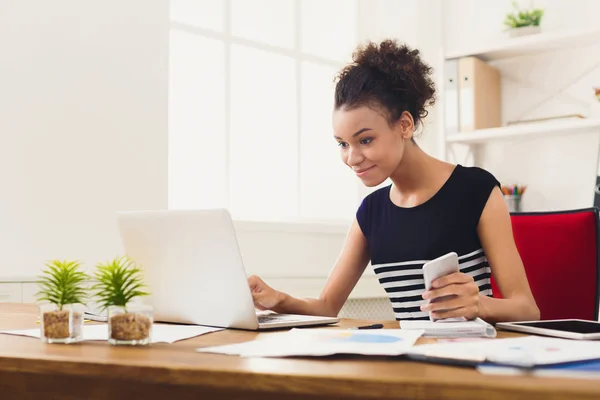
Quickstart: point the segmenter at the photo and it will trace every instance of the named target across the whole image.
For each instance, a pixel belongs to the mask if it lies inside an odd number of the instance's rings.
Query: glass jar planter
[[[110,306],[108,309],[108,340],[110,344],[117,345],[146,345],[150,343],[151,339],[153,320],[153,310],[151,306],[140,304],[131,304],[126,307],[118,306]]]
[[[84,311],[85,307],[81,304],[73,304],[63,305],[61,310],[56,304],[44,304],[40,306],[40,336],[41,340],[47,343],[55,343],[66,344],[75,343],[81,341],[83,336]]]

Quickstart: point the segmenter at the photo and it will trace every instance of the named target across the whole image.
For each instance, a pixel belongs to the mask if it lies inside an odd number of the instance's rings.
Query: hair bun
[[[410,111],[416,122],[427,115],[426,107],[433,105],[435,101],[435,85],[431,78],[432,68],[421,60],[420,51],[416,49],[412,49],[404,44],[398,44],[397,40],[387,39],[378,44],[369,41],[366,45],[359,46],[353,54],[353,64],[346,67],[340,76],[348,75],[351,68],[367,68],[376,80],[382,80],[388,90],[397,93],[402,92],[402,97],[410,106]]]

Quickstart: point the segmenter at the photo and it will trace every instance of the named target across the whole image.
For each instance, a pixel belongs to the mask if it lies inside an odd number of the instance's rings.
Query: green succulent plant
[[[45,301],[57,305],[60,311],[64,305],[71,304],[85,304],[87,297],[87,292],[84,283],[90,277],[81,270],[81,263],[78,261],[71,261],[53,260],[45,264],[47,268],[42,271],[42,275],[37,282],[40,288],[36,295],[37,300],[41,302]]]
[[[539,26],[544,13],[544,9],[535,8],[528,10],[523,10],[518,7],[517,1],[512,3],[514,10],[514,12],[507,14],[504,21],[504,25],[509,29],[529,26]]]
[[[117,306],[126,307],[131,300],[137,297],[146,296],[150,294],[142,290],[145,286],[143,282],[142,272],[131,258],[124,256],[118,257],[106,263],[99,263],[94,275],[95,283],[92,289],[94,292],[99,306],[104,310],[110,306]]]

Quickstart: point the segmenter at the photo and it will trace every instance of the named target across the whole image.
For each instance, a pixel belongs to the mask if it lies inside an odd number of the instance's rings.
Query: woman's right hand
[[[262,310],[272,310],[279,305],[280,305],[284,298],[284,294],[272,288],[268,285],[260,278],[257,276],[253,275],[248,278],[248,282],[254,302],[255,308]]]

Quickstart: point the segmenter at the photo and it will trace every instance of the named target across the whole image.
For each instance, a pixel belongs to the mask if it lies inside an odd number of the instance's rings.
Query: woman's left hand
[[[434,280],[431,289],[424,292],[422,297],[425,299],[430,299],[430,302],[421,306],[422,311],[432,312],[433,318],[440,319],[460,317],[464,317],[468,320],[476,319],[479,315],[479,288],[472,277],[461,272],[457,272]]]

